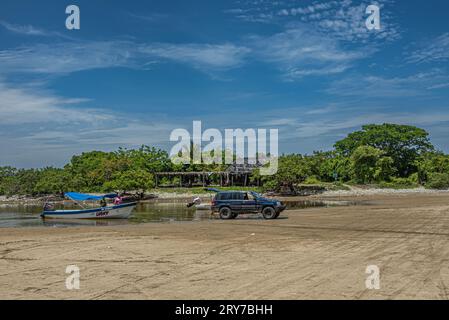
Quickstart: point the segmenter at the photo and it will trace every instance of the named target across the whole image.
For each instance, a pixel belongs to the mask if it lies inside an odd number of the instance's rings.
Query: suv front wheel
[[[221,207],[219,211],[220,218],[225,220],[232,219],[233,215],[232,210],[228,207]]]
[[[266,219],[275,219],[276,217],[276,212],[274,208],[270,207],[266,207],[262,210],[262,214],[265,220]]]

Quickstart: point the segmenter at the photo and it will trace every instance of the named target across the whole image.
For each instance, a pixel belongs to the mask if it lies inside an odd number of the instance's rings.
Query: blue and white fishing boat
[[[124,203],[115,205],[90,208],[85,208],[74,210],[50,210],[46,205],[46,207],[41,215],[42,218],[75,219],[127,219],[131,214],[133,210],[136,206],[138,202],[131,202],[129,203]],[[109,198],[113,198],[117,197],[117,194],[108,194],[99,196],[79,193],[70,192],[65,194],[66,197],[74,201],[78,204],[85,201],[100,201]]]

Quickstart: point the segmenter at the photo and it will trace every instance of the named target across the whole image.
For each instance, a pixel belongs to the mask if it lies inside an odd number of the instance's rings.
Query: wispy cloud
[[[381,12],[381,30],[368,30],[365,24],[367,17],[366,10],[367,4],[363,2],[358,3],[348,0],[343,1],[334,1],[323,3],[316,3],[307,7],[290,9],[289,15],[300,15],[301,21],[309,23],[313,25],[320,31],[330,35],[334,38],[349,41],[360,41],[364,43],[372,39],[385,40],[395,40],[399,38],[400,34],[398,26],[392,22],[392,17],[385,4],[388,1],[377,1],[373,3],[379,5]],[[282,16],[282,11],[278,13]]]
[[[35,87],[31,88],[24,86],[17,88],[0,81],[0,125],[4,126],[9,125],[20,125],[50,123],[56,123],[60,125],[64,125],[69,123],[73,125],[80,123],[97,123],[103,121],[108,121],[112,119],[108,114],[98,110],[92,109],[88,109],[80,110],[75,108],[71,108],[73,105],[88,101],[87,99],[71,99],[59,97],[43,90],[37,90]]]
[[[432,126],[449,121],[449,113],[433,112],[429,113],[407,112],[401,113],[366,113],[357,115],[353,115],[350,117],[340,118],[334,114],[333,116],[302,122],[303,121],[297,123],[294,130],[290,131],[290,138],[305,138],[328,135],[329,134],[335,135],[348,133],[366,124],[371,123],[381,124],[384,123],[390,123],[405,124],[421,126]]]
[[[245,57],[251,50],[242,46],[237,46],[231,43],[219,44],[175,44],[155,43],[157,44],[143,45],[138,48],[139,53],[145,54],[150,56],[167,59],[188,64],[200,69],[204,68],[223,69],[232,68],[241,65]]]
[[[129,16],[136,19],[142,20],[146,22],[157,22],[161,20],[165,19],[169,17],[169,15],[160,13],[148,13],[144,14],[140,13],[139,14],[130,12],[128,15]]]
[[[35,27],[31,25],[24,25],[12,24],[5,21],[0,20],[0,25],[4,27],[6,29],[14,33],[33,36],[46,36],[55,35],[51,33],[39,28]]]
[[[395,77],[377,76],[371,75],[365,76],[353,74],[344,78],[334,81],[326,91],[328,94],[344,96],[351,96],[374,97],[382,98],[405,97],[428,95],[432,94],[432,91],[446,86],[449,80],[449,76],[445,74],[442,70],[434,69],[433,70],[400,77],[400,76]]]
[[[41,88],[24,86],[16,87],[6,83],[0,79],[0,136],[0,149],[9,151],[2,153],[0,165],[9,164],[28,166],[40,166],[44,164],[53,164],[60,165],[66,162],[73,153],[94,149],[113,149],[120,146],[127,147],[134,147],[142,144],[167,145],[170,131],[178,126],[161,116],[153,115],[150,120],[144,115],[137,117],[112,111],[108,108],[99,108],[85,107],[86,103],[94,103],[88,99],[80,98],[65,98]],[[9,159],[15,163],[8,163]],[[48,154],[52,155],[50,160]]]
[[[288,2],[278,1],[270,3],[262,1],[247,1],[241,2],[241,8],[236,8],[228,10],[226,12],[246,21],[253,22],[276,23],[298,21],[306,23],[317,31],[321,32],[335,39],[356,42],[366,43],[372,40],[385,40],[390,41],[398,39],[401,33],[399,26],[394,21],[390,8],[394,2],[390,0],[379,0],[368,4],[378,4],[381,10],[381,30],[368,30],[364,24],[367,18],[366,9],[368,5],[365,1],[349,0],[320,2],[314,1],[299,1],[293,0]]]
[[[18,73],[67,74],[80,71],[95,69],[122,67],[141,69],[146,69],[149,64],[153,65],[166,60],[187,65],[209,74],[223,71],[242,66],[249,58],[277,65],[286,79],[291,80],[307,76],[337,74],[346,71],[356,61],[370,54],[370,50],[352,50],[344,48],[335,40],[313,31],[303,25],[291,25],[285,31],[269,36],[258,36],[254,35],[244,39],[245,45],[240,45],[231,43],[213,44],[200,44],[190,43],[182,44],[160,43],[138,43],[130,41],[85,41],[59,42],[51,44],[42,43],[0,51],[0,70],[3,74]]]
[[[310,106],[307,108],[297,108],[277,109],[278,114],[289,114],[289,118],[272,119],[274,115],[268,114],[262,114],[261,118],[268,119],[258,124],[262,127],[266,127],[279,126],[279,136],[283,145],[289,140],[295,140],[299,145],[305,143],[305,139],[316,139],[320,141],[320,146],[328,144],[332,145],[339,137],[342,137],[348,133],[357,129],[366,124],[373,123],[392,123],[416,125],[423,127],[433,127],[449,121],[449,113],[442,105],[438,108],[434,108],[430,111],[426,108],[420,108],[415,111],[391,111],[391,107],[386,106],[374,108],[375,107],[366,108],[354,107],[350,101],[343,104],[329,104],[328,106],[313,108]],[[314,146],[314,151],[318,146]]]
[[[249,49],[229,44],[168,44],[162,43],[144,44],[125,41],[79,42],[61,42],[53,44],[39,44],[12,49],[0,51],[0,72],[5,73],[12,73],[16,72],[29,73],[63,74],[86,70],[116,67],[143,68],[151,61],[164,59],[186,64],[201,70],[225,70],[240,65]]]
[[[433,39],[432,39],[425,44],[419,49],[413,52],[406,58],[409,63],[420,63],[443,62],[447,62],[449,59],[449,33],[445,33]]]
[[[278,64],[287,79],[293,79],[311,75],[324,75],[340,73],[345,71],[356,61],[370,54],[370,50],[358,51],[343,48],[336,40],[310,30],[306,25],[300,25],[296,24],[291,26],[285,31],[269,37],[252,36],[252,43],[255,48],[255,54],[266,61]]]
[[[67,40],[74,40],[72,37],[62,33],[54,31],[50,31],[45,29],[28,24],[14,24],[0,19],[0,26],[1,26],[10,32],[17,35],[27,36],[34,37],[45,37],[47,38],[54,37]]]
[[[129,42],[66,42],[61,42],[52,44],[38,44],[0,51],[0,69],[2,73],[32,73],[61,74],[93,69],[126,66],[131,65],[135,49]]]

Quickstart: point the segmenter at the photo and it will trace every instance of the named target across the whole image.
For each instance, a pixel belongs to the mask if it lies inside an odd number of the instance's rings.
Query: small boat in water
[[[197,211],[198,210],[211,210],[211,204],[201,203],[200,204],[196,204],[194,205]]]
[[[193,207],[195,207],[196,210],[211,210],[211,204],[202,203],[202,201],[200,197],[196,197],[193,201],[188,203],[187,206],[188,208]]]
[[[131,214],[133,210],[136,206],[138,202],[131,202],[129,203],[125,203],[108,206],[107,205],[94,208],[85,208],[73,210],[52,210],[46,205],[41,216],[43,218],[74,219],[127,219]],[[110,194],[99,196],[71,192],[64,195],[79,204],[79,201],[104,201],[105,198],[113,198],[117,197],[117,194]]]

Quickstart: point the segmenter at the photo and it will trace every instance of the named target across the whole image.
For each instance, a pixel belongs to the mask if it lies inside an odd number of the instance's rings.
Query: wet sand
[[[292,299],[447,299],[449,294],[449,194],[439,194],[377,195],[358,197],[339,197],[334,200],[365,200],[367,205],[347,207],[315,208],[285,211],[278,220],[266,221],[253,216],[230,221],[208,220],[199,222],[165,223],[101,227],[0,229],[0,299]],[[67,265],[77,265],[80,269],[80,290],[67,290],[65,285]],[[365,286],[367,265],[377,265],[380,269],[380,290],[368,290]]]

